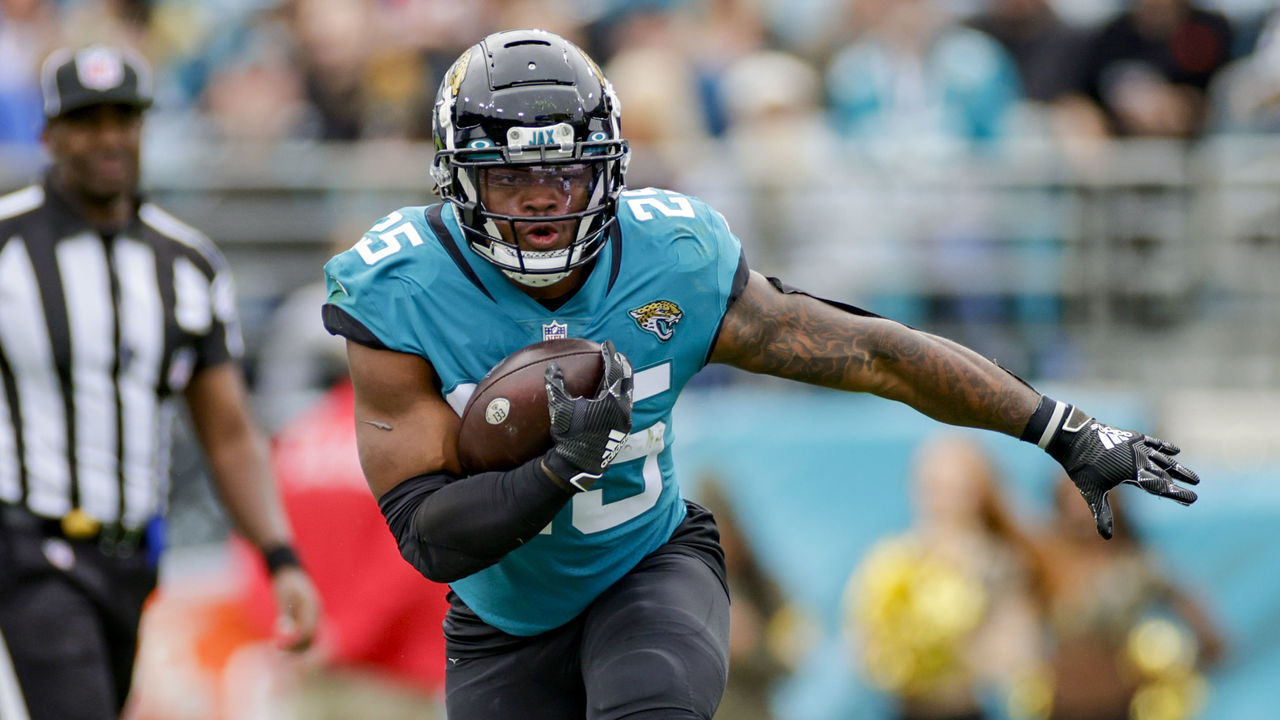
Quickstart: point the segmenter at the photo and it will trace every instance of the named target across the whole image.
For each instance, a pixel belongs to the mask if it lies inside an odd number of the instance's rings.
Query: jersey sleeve
[[[666,231],[679,239],[673,244],[676,271],[686,276],[686,281],[701,287],[710,282],[716,302],[716,309],[722,316],[744,287],[747,277],[747,267],[741,242],[731,230],[725,217],[708,204],[694,197],[663,191],[672,207],[681,208],[687,204],[691,217],[686,218],[677,216],[669,219],[671,225]]]
[[[703,364],[709,362],[725,316],[744,288],[749,277],[749,270],[740,240],[733,234],[724,215],[700,201],[694,200],[694,206],[703,225],[700,236],[707,239],[708,248],[714,259],[714,270],[712,274],[715,282],[718,319],[706,345]]]
[[[745,266],[741,242],[733,233],[723,215],[702,200],[672,191],[653,188],[625,192],[619,209],[625,224],[640,236],[652,239],[670,266],[664,269],[685,277],[701,286],[708,275],[714,279],[714,290],[723,310],[734,296],[736,279],[739,274],[745,279]]]
[[[423,336],[419,326],[421,314],[415,310],[415,295],[422,297],[422,273],[414,264],[416,256],[403,250],[388,252],[387,238],[378,229],[398,216],[403,217],[408,210],[401,210],[382,219],[350,249],[331,258],[324,267],[327,291],[323,320],[327,331],[365,345],[425,356],[426,350],[417,339]]]
[[[748,268],[741,242],[733,233],[723,215],[704,203],[695,200],[695,209],[700,207],[699,214],[704,219],[705,234],[712,239],[714,245],[715,271],[722,311],[726,311],[741,292],[746,283],[748,275]]]
[[[725,314],[746,284],[747,270],[741,243],[731,230],[724,216],[701,200],[665,189],[647,188],[623,193],[619,214],[623,230],[624,272],[631,276],[629,282],[639,296],[658,295],[675,305],[673,310],[682,326],[681,334],[697,344],[688,347],[690,357],[696,357],[700,367],[706,363]]]

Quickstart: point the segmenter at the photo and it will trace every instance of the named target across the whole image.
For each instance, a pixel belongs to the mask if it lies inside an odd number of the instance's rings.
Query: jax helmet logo
[[[683,316],[683,312],[676,303],[668,300],[658,300],[646,304],[638,308],[630,310],[629,314],[642,330],[652,333],[662,342],[670,340],[673,335],[675,326]]]

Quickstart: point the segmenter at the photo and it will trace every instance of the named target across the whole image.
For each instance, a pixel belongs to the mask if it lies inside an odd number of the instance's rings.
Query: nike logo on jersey
[[[1105,449],[1109,450],[1120,444],[1124,443],[1133,437],[1133,433],[1112,427],[1094,423],[1090,427],[1097,432],[1099,440]]]

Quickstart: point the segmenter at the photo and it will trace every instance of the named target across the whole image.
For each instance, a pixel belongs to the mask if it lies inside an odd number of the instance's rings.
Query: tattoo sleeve
[[[750,371],[847,391],[867,392],[904,403],[943,423],[984,428],[1018,437],[1039,400],[1039,393],[992,361],[955,342],[883,318],[858,316],[803,294],[783,294],[754,272],[746,289],[726,314],[711,359]]]

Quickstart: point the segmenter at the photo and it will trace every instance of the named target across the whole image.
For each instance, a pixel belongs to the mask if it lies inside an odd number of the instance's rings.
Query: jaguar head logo
[[[444,84],[449,88],[449,95],[452,97],[457,95],[461,84],[466,75],[471,58],[472,52],[470,49],[461,55],[446,72]]]
[[[683,312],[676,303],[668,300],[659,300],[645,304],[638,308],[630,310],[629,314],[641,329],[654,334],[662,343],[670,340],[673,335],[675,326],[682,318]]]

